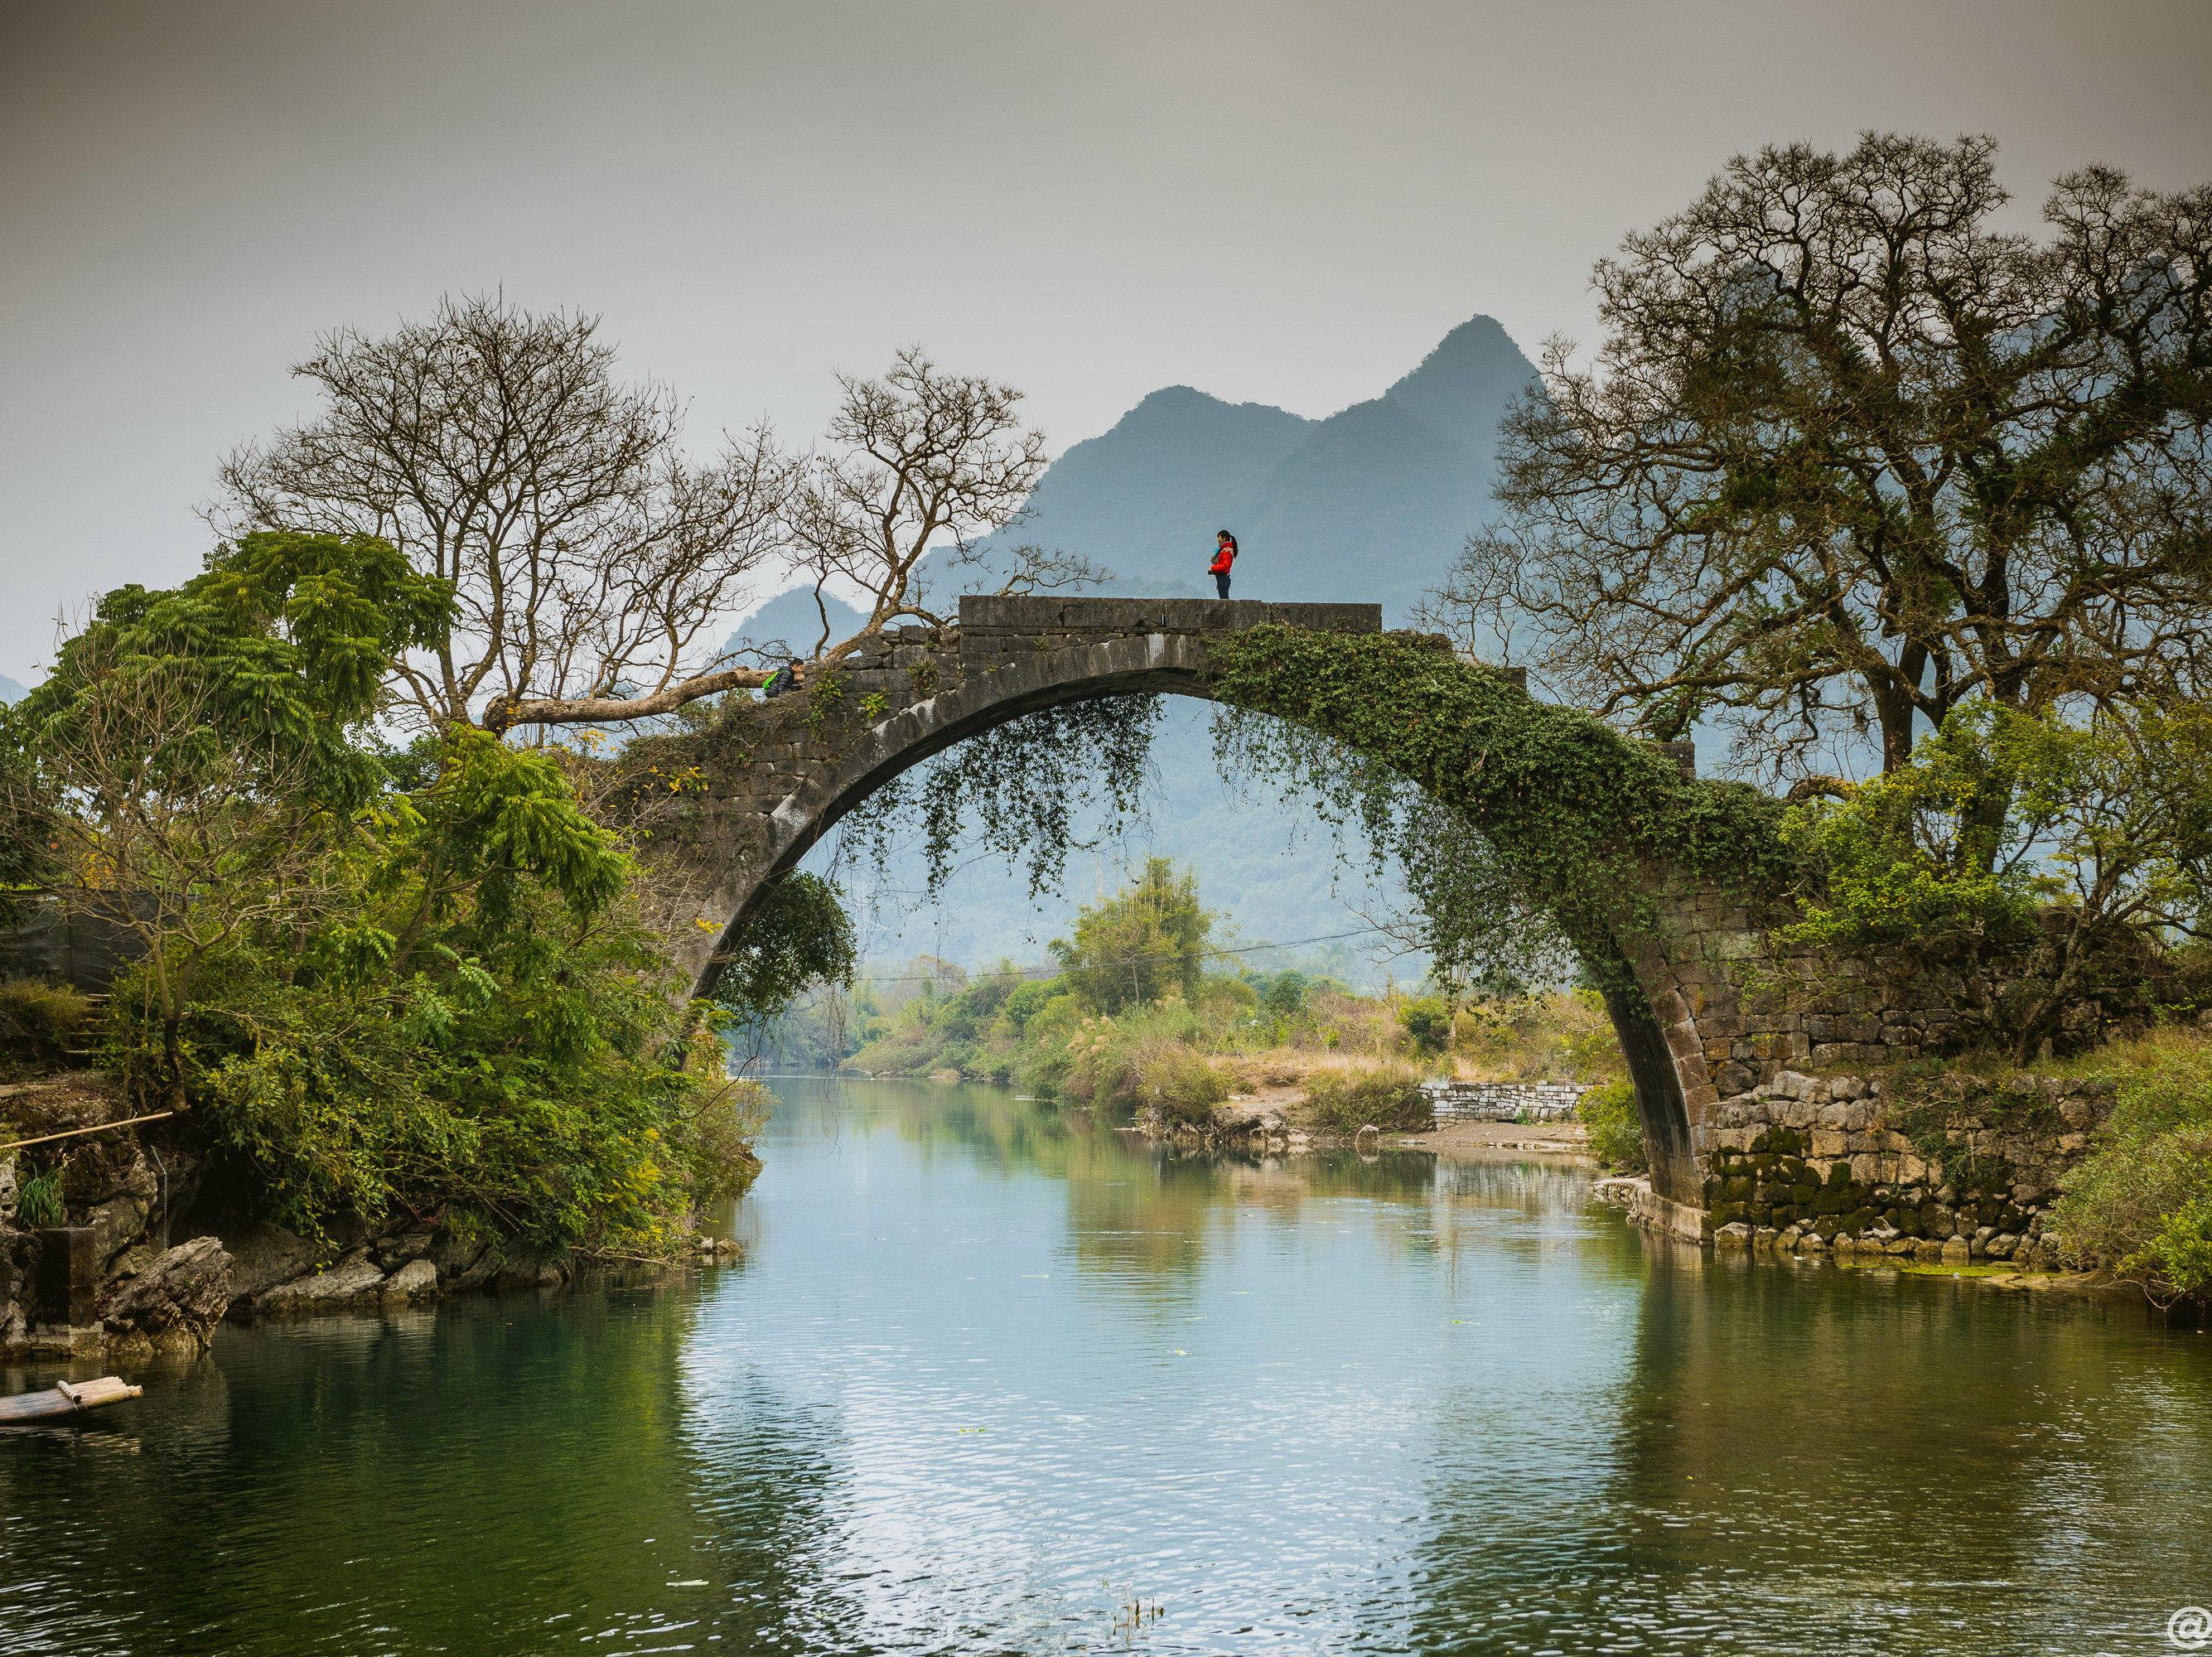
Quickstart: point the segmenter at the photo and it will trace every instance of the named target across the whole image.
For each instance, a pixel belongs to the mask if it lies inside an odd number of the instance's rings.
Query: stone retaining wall
[[[1957,1265],[1987,1260],[2045,1269],[2059,1263],[2045,1222],[2061,1177],[2086,1151],[2090,1132],[2111,1108],[2109,1084],[2059,1078],[2016,1077],[1997,1083],[1957,1075],[1901,1081],[1849,1076],[1817,1077],[1785,1069],[1765,1084],[1719,1102],[1707,1134],[1705,1229],[1717,1248],[1899,1256]]]
[[[1437,1082],[1422,1084],[1437,1121],[1455,1120],[1553,1122],[1573,1119],[1582,1096],[1590,1089],[1587,1084],[1559,1083]]]

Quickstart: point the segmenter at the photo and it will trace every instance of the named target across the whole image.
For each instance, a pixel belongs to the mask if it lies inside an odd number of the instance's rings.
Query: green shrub
[[[75,989],[25,976],[0,980],[0,1051],[26,1062],[51,1062],[60,1058],[83,1029],[89,1017],[90,1003]]]
[[[1626,1172],[1641,1171],[1646,1164],[1641,1123],[1632,1083],[1624,1080],[1601,1084],[1584,1094],[1578,1103],[1576,1114],[1585,1128],[1591,1153],[1609,1168]]]
[[[507,925],[477,915],[446,928],[447,947],[404,977],[378,970],[289,974],[287,962],[245,945],[210,961],[179,1035],[194,1131],[217,1157],[244,1172],[270,1218],[311,1235],[352,1217],[374,1226],[395,1211],[440,1215],[465,1228],[513,1238],[542,1253],[653,1254],[679,1245],[694,1208],[744,1185],[756,1167],[738,1126],[750,1096],[728,1089],[711,1037],[688,1047],[675,1039],[667,967],[629,905],[584,919],[534,885],[516,890]],[[110,1053],[125,1091],[139,1096],[163,1075],[157,1017],[143,962],[118,978],[110,1023]]]
[[[1146,1093],[1146,1067],[1165,1062],[1160,1054],[1169,1047],[1182,1046],[1194,1050],[1203,1034],[1200,1019],[1189,1005],[1181,1002],[1132,1008],[1122,1017],[1080,1018],[1065,1042],[1068,1065],[1060,1086],[1069,1096],[1103,1108],[1133,1110],[1155,1102]]]
[[[1261,1003],[1272,1016],[1285,1019],[1295,1017],[1305,1009],[1310,988],[1310,981],[1304,974],[1294,969],[1285,969],[1264,979],[1264,991],[1260,997]]]
[[[2153,1282],[2166,1286],[2177,1294],[2203,1296],[2212,1286],[2212,1194],[2199,1193],[2160,1217],[2157,1228],[2132,1259],[2146,1268]],[[2196,1156],[2196,1180],[2200,1187],[2212,1187],[2212,1142],[2199,1145]]]
[[[1217,1069],[1190,1047],[1176,1041],[1153,1040],[1137,1047],[1128,1059],[1129,1087],[1137,1107],[1152,1109],[1168,1120],[1191,1126],[1203,1126],[1211,1120],[1213,1108],[1227,1096],[1227,1087]]]
[[[1424,997],[1407,1001],[1398,1009],[1398,1021],[1406,1032],[1415,1053],[1433,1057],[1444,1052],[1451,1043],[1453,1027],[1452,1008],[1440,997]]]
[[[1309,1077],[1304,1086],[1307,1116],[1317,1126],[1352,1133],[1368,1125],[1389,1132],[1419,1132],[1433,1126],[1433,1108],[1420,1087],[1420,1074],[1407,1065],[1388,1065],[1366,1072],[1322,1071]]]
[[[1067,987],[1065,979],[1055,977],[1049,980],[1024,981],[1010,991],[1002,1005],[1002,1013],[1015,1035],[1024,1035],[1051,1003],[1066,996]]]
[[[732,1078],[708,1094],[688,1115],[677,1115],[666,1138],[677,1158],[690,1174],[690,1199],[698,1209],[728,1200],[744,1193],[762,1166],[751,1144],[769,1116],[774,1099],[763,1085],[748,1078]]]
[[[1081,1008],[1073,995],[1064,992],[1052,995],[1027,1017],[1024,1027],[1025,1041],[1014,1068],[1015,1077],[1026,1090],[1042,1096],[1062,1092],[1073,1065],[1069,1043],[1082,1023]]]
[[[2051,1216],[2051,1225],[2069,1262],[2139,1279],[2156,1298],[2212,1297],[2212,1049],[2193,1042],[2185,1047],[2154,1047],[2138,1062],[2116,1074],[2115,1104],[2097,1150],[2068,1174]]]

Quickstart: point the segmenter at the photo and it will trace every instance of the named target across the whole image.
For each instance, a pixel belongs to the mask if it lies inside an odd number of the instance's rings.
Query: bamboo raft
[[[0,1399],[0,1424],[60,1417],[142,1396],[143,1388],[114,1376],[106,1376],[82,1382],[62,1382],[49,1389]]]

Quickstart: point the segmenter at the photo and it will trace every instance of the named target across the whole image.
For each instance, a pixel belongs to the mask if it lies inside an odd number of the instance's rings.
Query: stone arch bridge
[[[657,840],[657,856],[679,864],[686,911],[667,922],[679,962],[702,992],[711,982],[718,956],[734,944],[767,887],[790,870],[844,814],[900,773],[964,738],[1048,707],[1119,695],[1163,693],[1212,699],[1211,640],[1270,622],[1336,633],[1379,633],[1380,606],[1172,599],[969,596],[962,599],[957,627],[895,628],[840,667],[837,694],[827,705],[808,693],[732,705],[699,767],[686,832]],[[1653,870],[1654,924],[1645,935],[1620,941],[1642,993],[1609,996],[1609,1010],[1635,1081],[1656,1192],[1670,1205],[1669,1223],[1694,1235],[1724,1098],[1752,1090],[1791,1064],[1911,1057],[1919,1034],[1875,992],[1828,994],[1817,1007],[1773,992],[1769,928],[1754,900]]]

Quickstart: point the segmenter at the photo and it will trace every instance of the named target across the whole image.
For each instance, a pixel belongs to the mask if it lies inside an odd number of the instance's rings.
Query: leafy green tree
[[[1453,1027],[1453,1009],[1442,997],[1431,996],[1411,998],[1401,1005],[1396,1017],[1417,1054],[1431,1057],[1444,1053],[1450,1046]]]
[[[1804,770],[1832,740],[1871,738],[1887,772],[1905,768],[1918,737],[1975,698],[2033,713],[2075,695],[2102,702],[2197,677],[2211,584],[2212,185],[2160,194],[2099,166],[2059,178],[2045,204],[2045,238],[2001,229],[1994,141],[1869,134],[1844,155],[1797,143],[1736,158],[1685,210],[1627,240],[1594,274],[1604,337],[1593,365],[1577,367],[1565,342],[1547,350],[1540,394],[1526,397],[1504,423],[1501,525],[1471,539],[1452,590],[1462,618],[1517,649],[1574,700],[1668,739],[1709,719],[1735,730],[1741,753],[1765,768]]]
[[[1259,1003],[1270,1015],[1279,1019],[1292,1018],[1304,1010],[1310,984],[1304,974],[1293,968],[1286,968],[1272,975],[1267,982]]]
[[[1007,994],[1002,1010],[1012,1033],[1018,1037],[1026,1034],[1031,1023],[1054,998],[1067,993],[1067,986],[1062,979],[1056,977],[1049,980],[1033,980],[1017,984]]]
[[[749,1178],[757,1096],[683,1039],[670,968],[626,897],[630,864],[612,835],[580,810],[558,759],[454,725],[393,754],[370,730],[392,658],[437,636],[449,598],[378,540],[269,533],[248,537],[179,590],[116,592],[3,727],[19,769],[35,779],[44,830],[70,849],[68,897],[138,932],[146,954],[118,983],[106,1037],[125,1085],[188,1106],[194,1142],[238,1165],[276,1216],[311,1231],[349,1214],[375,1223],[397,1208],[555,1249],[635,1252],[665,1247],[688,1205]]]
[[[2166,938],[2203,931],[2212,883],[2212,707],[2188,701],[2168,709],[2111,711],[2080,725],[1982,702],[1960,707],[1897,771],[1790,811],[1784,835],[1808,861],[1795,939],[1841,949],[1896,948],[1938,978],[1951,1004],[2024,1060],[2055,1035],[2069,1009],[2119,974],[2142,975],[2149,952]],[[1994,797],[2009,804],[1993,822],[1983,805]]]
[[[857,959],[853,926],[833,883],[798,871],[775,883],[763,895],[737,945],[720,967],[708,998],[747,1037],[757,1057],[774,1026],[796,998],[811,985],[850,988]]]
[[[1096,1010],[1109,1014],[1156,1002],[1172,990],[1191,1003],[1198,997],[1213,917],[1201,907],[1195,873],[1176,871],[1170,859],[1150,858],[1138,878],[1115,895],[1079,911],[1070,939],[1054,939],[1050,946],[1073,992]]]
[[[62,901],[136,937],[144,952],[172,1103],[184,1102],[179,1028],[209,959],[252,930],[329,909],[335,898],[314,871],[383,784],[384,760],[365,736],[389,660],[436,637],[445,623],[447,590],[416,575],[388,544],[374,539],[266,532],[246,537],[183,587],[166,592],[127,586],[106,596],[88,628],[63,645],[52,675],[0,717],[9,811],[43,843]]]

